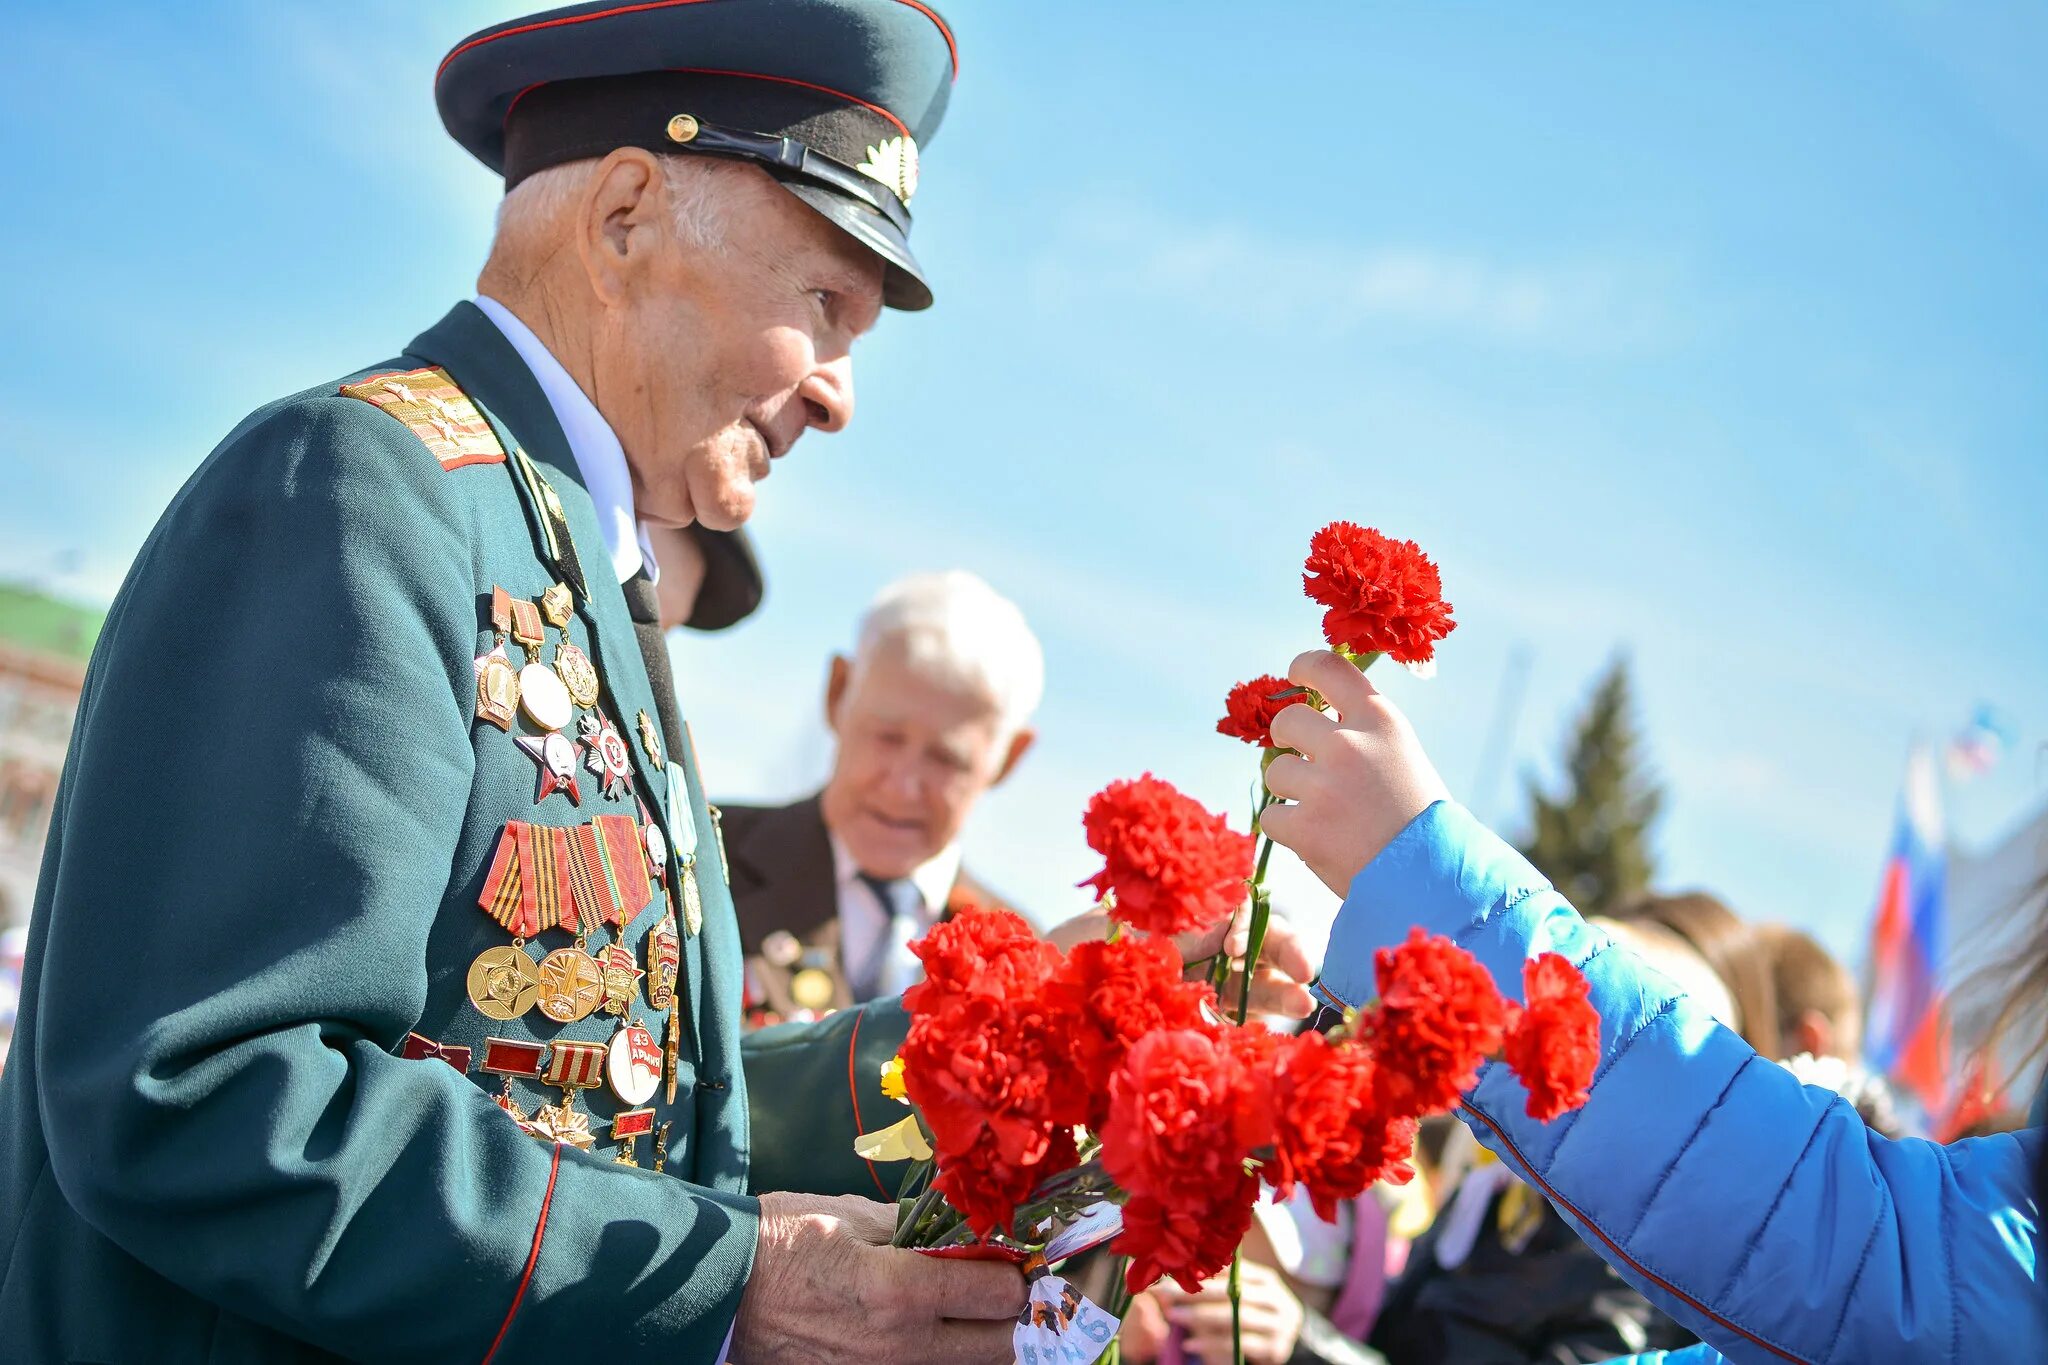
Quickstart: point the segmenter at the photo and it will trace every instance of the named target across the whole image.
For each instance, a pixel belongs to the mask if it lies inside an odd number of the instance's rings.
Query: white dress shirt
[[[620,584],[645,567],[650,578],[658,580],[658,567],[644,526],[637,521],[629,471],[620,441],[599,410],[532,330],[499,301],[480,295],[474,303],[500,329],[533,374],[565,435],[583,483],[595,505],[599,526]]]
[[[873,978],[880,996],[896,995],[922,978],[922,963],[907,947],[937,923],[946,908],[961,865],[959,845],[950,845],[911,873],[908,879],[918,891],[922,904],[912,923],[901,924],[860,876],[860,868],[837,836],[829,836],[834,860],[842,969],[850,981]],[[872,966],[876,953],[886,955],[878,975]]]

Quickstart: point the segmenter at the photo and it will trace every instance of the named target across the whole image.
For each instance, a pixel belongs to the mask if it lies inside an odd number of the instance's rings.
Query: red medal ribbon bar
[[[459,1072],[466,1073],[469,1068],[473,1051],[466,1046],[444,1045],[416,1033],[409,1033],[401,1046],[401,1057],[414,1060],[437,1059],[445,1061]]]
[[[646,861],[645,848],[639,829],[631,815],[608,814],[595,817],[619,893],[620,915],[618,922],[622,927],[647,906],[652,897],[652,888]]]
[[[537,647],[544,641],[544,627],[538,606],[530,600],[522,598],[511,598],[512,639],[523,646]]]
[[[649,1134],[653,1131],[655,1111],[652,1107],[617,1112],[612,1121],[611,1138],[617,1142]]]
[[[481,1067],[483,1071],[499,1075],[538,1078],[541,1072],[550,1045],[542,1042],[488,1037],[485,1042],[485,1050]]]
[[[510,631],[512,624],[512,598],[502,587],[494,585],[492,590],[491,609],[491,619],[494,630],[501,640]]]
[[[479,898],[479,904],[491,918],[517,936],[530,936],[523,926],[523,905],[518,844],[523,822],[509,820],[501,834],[498,846]]]
[[[606,873],[601,855],[601,843],[595,825],[582,825],[571,831],[570,864],[572,882],[582,931],[587,934],[597,932],[606,922],[615,922],[617,915],[611,882]]]
[[[608,1050],[607,1044],[600,1042],[576,1041],[557,1041],[553,1046],[548,1068],[542,1079],[543,1083],[568,1090],[590,1088],[602,1084],[604,1065]]]

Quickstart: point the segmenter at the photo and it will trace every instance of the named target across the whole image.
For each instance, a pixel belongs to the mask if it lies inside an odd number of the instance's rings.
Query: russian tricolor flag
[[[1928,1114],[1940,1114],[1948,1092],[1949,1055],[1946,1010],[1940,983],[1946,944],[1944,883],[1946,858],[1938,772],[1930,748],[1917,744],[1910,753],[1892,846],[1886,864],[1871,931],[1869,996],[1866,1009],[1866,1050],[1871,1067],[1917,1098]]]

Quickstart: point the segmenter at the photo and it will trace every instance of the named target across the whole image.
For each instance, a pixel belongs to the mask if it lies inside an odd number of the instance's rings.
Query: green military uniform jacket
[[[715,1360],[752,1267],[760,1190],[889,1195],[893,1177],[853,1158],[851,1137],[895,1118],[876,1083],[904,1028],[894,1004],[740,1038],[741,948],[692,754],[676,807],[633,718],[660,710],[571,451],[539,386],[490,320],[464,303],[392,361],[350,379],[441,366],[488,421],[500,454],[451,459],[395,415],[327,383],[253,412],[200,467],[158,523],[112,608],[87,677],[33,911],[19,1024],[0,1096],[0,1352],[23,1361],[548,1360]],[[535,1140],[494,1100],[501,1078],[478,1073],[485,1038],[605,1041],[619,1022],[603,1012],[560,1026],[536,1012],[494,1023],[469,1004],[465,975],[479,952],[510,940],[477,901],[507,820],[569,827],[643,805],[675,835],[696,828],[705,927],[682,944],[676,1100],[652,1099],[668,1134],[664,1172],[641,1137],[634,1168],[615,1163],[608,1119],[625,1105],[601,1088],[577,1095],[598,1140],[590,1151]],[[518,452],[553,490],[591,578],[566,630],[601,672],[635,763],[634,791],[611,797],[584,771],[580,806],[558,791],[536,802],[536,766],[507,733],[477,719],[474,657],[492,647],[491,589],[535,599],[557,579]],[[466,1074],[443,1058],[407,1056],[407,1037],[473,1053]],[[638,957],[661,895],[616,935]],[[514,1098],[528,1113],[561,1094],[518,1079]],[[668,1021],[638,996],[634,1012],[661,1037]],[[535,955],[570,941],[555,930],[532,945]]]

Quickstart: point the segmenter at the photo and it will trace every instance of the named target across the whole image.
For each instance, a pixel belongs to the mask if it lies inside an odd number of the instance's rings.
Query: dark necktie
[[[886,980],[892,957],[909,940],[916,928],[916,913],[923,907],[923,897],[908,878],[885,879],[859,872],[858,878],[876,897],[888,918],[877,941],[861,968],[859,978],[854,978],[852,964],[847,964],[849,988],[856,1002],[863,1002],[879,995]]]
[[[622,588],[648,674],[667,755],[679,759],[684,747],[674,684],[663,630],[660,623],[658,595],[655,585],[643,567],[624,582]]]

